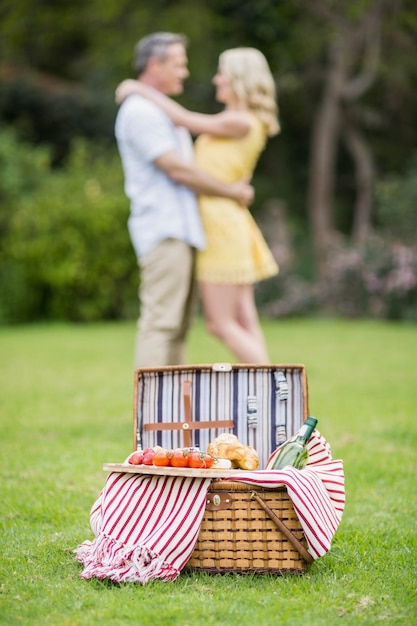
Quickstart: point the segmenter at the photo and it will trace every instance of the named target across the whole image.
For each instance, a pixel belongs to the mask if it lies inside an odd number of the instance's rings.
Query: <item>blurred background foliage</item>
[[[255,174],[256,200],[252,208],[282,269],[278,277],[257,286],[258,303],[266,316],[330,314],[417,320],[417,63],[417,6],[410,0],[216,0],[134,0],[71,0],[2,0],[0,10],[0,323],[20,323],[35,320],[65,319],[79,321],[130,318],[137,316],[137,267],[126,229],[129,206],[123,191],[123,178],[113,132],[116,107],[113,94],[119,81],[131,74],[133,44],[142,36],[157,29],[184,32],[189,38],[190,75],[181,103],[206,113],[218,110],[211,81],[221,50],[246,44],[261,49],[267,57],[276,80],[282,130],[267,146]]]

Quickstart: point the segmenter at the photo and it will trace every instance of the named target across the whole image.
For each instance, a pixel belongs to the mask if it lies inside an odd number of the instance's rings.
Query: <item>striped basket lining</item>
[[[181,422],[185,421],[183,390],[183,382],[191,380],[192,421],[234,420],[234,428],[207,428],[192,431],[193,444],[202,450],[206,450],[210,442],[222,432],[233,432],[243,444],[254,446],[260,458],[260,467],[264,467],[270,454],[277,446],[277,427],[284,427],[286,437],[290,437],[300,428],[308,413],[307,383],[304,365],[245,366],[237,365],[230,366],[230,371],[219,371],[212,365],[169,367],[135,370],[134,432],[134,448],[159,446],[166,448],[183,447],[183,434],[181,430],[163,431],[146,431],[144,427],[148,424]],[[283,378],[289,391],[284,394],[280,393],[278,381]]]

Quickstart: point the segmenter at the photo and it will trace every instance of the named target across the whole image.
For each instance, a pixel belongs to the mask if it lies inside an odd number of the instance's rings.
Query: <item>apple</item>
[[[131,454],[128,459],[128,463],[130,464],[137,465],[143,464],[144,453],[137,451]]]

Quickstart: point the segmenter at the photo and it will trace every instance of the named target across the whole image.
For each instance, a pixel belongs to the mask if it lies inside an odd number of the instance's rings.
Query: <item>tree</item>
[[[380,41],[381,23],[388,10],[387,0],[377,0],[362,10],[362,3],[350,3],[349,7],[320,0],[314,0],[310,5],[310,11],[326,23],[328,34],[325,45],[327,52],[327,65],[325,69],[322,99],[317,109],[312,129],[308,203],[308,212],[319,277],[325,277],[328,259],[327,254],[334,235],[334,196],[338,142],[343,138],[354,164],[356,176],[356,201],[353,209],[352,236],[355,241],[363,241],[370,231],[371,223],[375,170],[371,148],[361,128],[361,123],[365,117],[361,109],[361,100],[377,80],[380,60]]]

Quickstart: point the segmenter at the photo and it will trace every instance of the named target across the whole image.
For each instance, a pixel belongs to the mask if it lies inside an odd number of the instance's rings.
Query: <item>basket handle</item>
[[[279,529],[287,538],[307,563],[312,563],[314,559],[313,558],[303,545],[294,535],[291,531],[276,515],[264,501],[257,492],[252,492],[251,499],[256,499],[258,503],[264,510]]]

